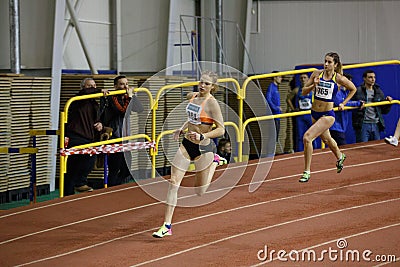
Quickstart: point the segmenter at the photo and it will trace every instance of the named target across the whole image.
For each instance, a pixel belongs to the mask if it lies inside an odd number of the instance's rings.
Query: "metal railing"
[[[66,104],[63,111],[60,115],[60,148],[61,150],[65,148],[65,125],[68,121],[68,111],[71,104],[75,101],[86,99],[90,99],[102,97],[105,95],[102,93],[97,93],[95,94],[86,95],[80,96],[76,96],[69,99]],[[121,138],[117,138],[99,142],[88,143],[88,144],[72,147],[72,149],[83,149],[85,148],[117,143],[134,139],[143,138],[147,139],[148,141],[155,140],[155,133],[152,132],[152,136],[150,137],[144,134],[133,135]],[[60,155],[60,176],[59,183],[60,193],[60,197],[64,197],[64,176],[67,170],[67,160],[68,156]],[[148,95],[149,99],[150,106],[154,106],[153,98],[151,92],[146,88],[135,88],[133,92],[144,92]],[[107,96],[125,94],[127,90],[117,90],[108,92]],[[153,157],[152,164],[155,164],[155,155]],[[155,119],[155,110],[152,115]],[[153,155],[156,153],[150,152]]]
[[[243,121],[243,102],[246,98],[246,92],[248,84],[252,81],[258,79],[269,78],[277,76],[291,75],[305,73],[314,71],[316,68],[303,69],[256,75],[247,78],[241,87],[237,80],[233,78],[223,78],[218,80],[219,83],[228,82],[232,82],[235,86],[237,90],[238,108],[239,116],[238,123],[228,121],[224,123],[227,126],[232,126],[235,130],[237,136],[238,150],[238,162],[243,161],[243,145],[246,128],[252,122],[282,118],[292,117],[311,113],[311,111],[304,111],[285,113],[277,115],[273,115],[254,117]],[[156,130],[156,111],[158,108],[158,104],[163,93],[167,90],[178,88],[194,86],[198,84],[198,80],[194,82],[188,82],[184,83],[167,85],[162,87],[158,90],[154,99],[150,91],[146,88],[135,88],[134,92],[145,92],[149,97],[149,102],[152,115],[151,136],[143,134],[134,135],[105,141],[92,143],[74,147],[76,149],[80,149],[125,141],[134,139],[143,138],[155,142],[155,148],[150,150],[152,168],[151,171],[151,177],[155,178],[156,172],[156,156],[158,152],[158,146],[161,140],[164,136],[172,134],[174,130],[163,131],[157,135]],[[61,112],[60,123],[60,149],[65,148],[64,144],[65,130],[65,125],[68,121],[68,110],[72,102],[83,99],[98,98],[104,96],[102,93],[73,97],[67,101],[63,112]],[[399,60],[386,61],[365,63],[343,66],[343,69],[358,68],[368,66],[374,66],[390,64],[400,64]],[[60,197],[63,197],[64,191],[63,192],[64,175],[66,171],[66,166],[67,156],[60,156]],[[394,100],[390,102],[388,101],[364,104],[366,107],[393,104],[400,104],[400,100]],[[119,90],[117,91],[111,91],[108,95],[126,94],[126,90]],[[345,107],[345,110],[355,109],[357,107]],[[336,107],[334,111],[338,110]]]
[[[17,147],[0,147],[0,153],[3,154],[10,154],[14,153],[21,154],[30,154],[31,160],[31,169],[30,180],[29,193],[30,203],[35,203],[36,201],[36,161],[33,159],[36,158],[36,153],[38,153],[38,148],[34,147],[21,147],[23,148]]]

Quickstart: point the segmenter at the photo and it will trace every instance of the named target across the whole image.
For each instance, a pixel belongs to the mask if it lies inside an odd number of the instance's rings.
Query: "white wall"
[[[400,32],[398,28],[400,24],[400,1],[392,0],[373,0],[359,1],[355,0],[335,1],[260,1],[260,32],[251,34],[249,50],[255,70],[248,73],[265,73],[276,69],[283,70],[292,69],[295,65],[304,64],[321,63],[325,53],[332,50],[339,53],[344,63],[353,63],[394,59],[398,59],[400,54]],[[112,58],[112,43],[110,6],[116,2],[121,4],[120,30],[121,34],[120,67],[122,72],[158,72],[166,67],[170,0],[81,0],[82,5],[78,13],[83,31],[95,64],[100,69],[113,69]],[[20,0],[21,12],[21,64],[27,68],[51,68],[54,14],[54,0]],[[0,69],[10,69],[9,46],[8,0],[0,0]],[[63,69],[89,69],[75,32],[73,32],[68,40],[63,59]],[[245,0],[224,0],[224,19],[238,21],[243,32],[246,15]],[[211,10],[203,9],[204,15],[213,14],[212,8],[216,3],[212,0],[205,0],[202,5],[209,5]],[[242,60],[241,51],[237,52],[232,47],[233,55]],[[178,10],[176,14],[191,12],[185,4],[182,11]],[[230,39],[229,45],[236,43]],[[187,0],[187,4],[194,0]],[[66,12],[66,19],[70,15]]]
[[[79,0],[77,8],[75,12],[78,19],[79,27],[94,67],[98,70],[107,70],[112,68],[112,39],[110,41],[112,28],[112,16],[109,11],[109,7],[113,1],[107,0]],[[89,65],[82,47],[79,40],[76,29],[73,27],[68,26],[71,16],[67,10],[65,13],[64,40],[63,69],[80,69],[89,70]],[[76,1],[71,1],[71,3],[76,3]]]
[[[166,67],[173,66],[182,62],[187,62],[192,60],[192,50],[190,46],[177,46],[175,45],[180,43],[187,44],[192,42],[191,35],[191,30],[195,29],[194,17],[195,15],[195,0],[170,0],[169,13],[168,45],[167,50],[167,56]]]
[[[122,18],[121,23],[122,67],[121,72],[156,72],[165,68],[168,35],[169,13],[169,1],[161,0],[143,0],[137,1],[123,0],[121,3]]]
[[[153,72],[164,68],[165,66],[168,29],[169,7],[169,1],[161,0],[122,0],[118,1],[106,0],[80,0],[82,5],[77,14],[80,20],[81,30],[84,34],[91,57],[97,69],[107,70],[116,68],[113,63],[113,52],[112,48],[114,35],[112,31],[113,21],[112,15],[109,10],[111,5],[120,4],[115,21],[120,28],[118,38],[119,42],[119,62],[120,72]],[[66,48],[64,54],[64,68],[69,69],[89,69],[89,67],[76,33],[73,29],[70,40],[64,40]],[[66,24],[70,16],[66,11]]]
[[[21,69],[26,68],[51,68],[54,15],[54,1],[50,0],[35,0],[33,1],[20,1],[20,40],[21,44],[20,48],[21,54]],[[0,32],[1,36],[0,45],[0,69],[10,69],[10,59],[9,6],[9,0],[0,0]]]
[[[288,70],[297,65],[303,64],[322,63],[324,55],[331,50],[339,53],[343,63],[354,63],[398,59],[400,54],[400,32],[398,28],[400,24],[400,1],[379,0],[375,1],[370,1],[260,1],[260,12],[261,26],[260,33],[251,34],[251,42],[250,49],[251,57],[257,73],[270,72],[275,69],[280,70]]]
[[[245,40],[240,37],[239,30],[241,33],[243,38],[245,38],[246,21],[247,1],[245,0],[234,0],[226,1],[223,2],[223,19],[236,22],[235,29],[233,29],[233,25],[230,25],[230,29],[232,33],[232,36],[229,36],[228,31],[225,35],[225,41],[224,45],[226,46],[228,52],[229,62],[236,63],[233,67],[242,71],[243,65],[244,42]]]
[[[247,0],[235,0],[223,1],[223,5],[222,18],[224,21],[222,28],[223,28],[222,39],[217,40],[216,26],[216,22],[214,19],[216,16],[216,0],[204,0],[202,3],[202,17],[209,18],[213,18],[212,20],[205,19],[203,20],[201,36],[202,52],[201,50],[202,60],[213,61],[218,61],[218,45],[222,42],[224,48],[223,51],[223,61],[221,62],[229,65],[237,69],[242,69],[243,61],[243,43],[239,33],[241,31],[244,38],[244,33],[246,17],[246,12]]]
[[[9,18],[8,5],[8,1],[4,0],[0,0],[0,33],[2,37],[0,43],[0,69],[10,69],[10,48],[9,31],[8,33],[9,25]]]

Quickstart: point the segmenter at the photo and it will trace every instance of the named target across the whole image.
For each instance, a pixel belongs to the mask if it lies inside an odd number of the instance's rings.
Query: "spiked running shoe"
[[[336,165],[337,169],[337,173],[340,173],[342,170],[344,166],[344,164],[343,164],[346,158],[346,155],[343,153],[342,152],[341,158],[337,161]]]
[[[219,166],[226,164],[227,164],[227,160],[226,159],[222,157],[217,154],[216,155],[215,153],[213,162],[217,163],[218,167]]]
[[[310,173],[306,172],[303,172],[303,174],[301,178],[300,177],[299,182],[308,182],[308,181],[310,178]]]
[[[396,147],[398,146],[398,142],[399,140],[394,136],[389,136],[391,137],[387,137],[384,139],[386,143],[392,145]]]
[[[172,229],[167,227],[164,223],[157,232],[153,232],[152,236],[156,238],[163,238],[164,236],[168,236],[172,235]]]

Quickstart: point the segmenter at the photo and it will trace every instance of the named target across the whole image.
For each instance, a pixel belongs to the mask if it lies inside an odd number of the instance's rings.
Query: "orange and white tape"
[[[124,152],[133,150],[149,148],[154,148],[155,146],[155,142],[129,142],[131,143],[118,144],[104,145],[97,147],[92,147],[81,149],[72,148],[66,149],[62,149],[60,150],[60,154],[61,156],[65,156],[81,154],[90,154],[113,153]]]

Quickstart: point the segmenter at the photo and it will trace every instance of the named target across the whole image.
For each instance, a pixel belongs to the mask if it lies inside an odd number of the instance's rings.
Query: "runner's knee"
[[[304,145],[306,145],[312,143],[313,139],[311,138],[310,134],[306,133],[303,135],[303,141]]]
[[[195,187],[195,192],[198,196],[202,196],[207,190],[209,186],[209,184],[206,185],[198,186]]]
[[[321,140],[324,141],[322,142],[328,145],[328,147],[330,143],[331,145],[331,142],[332,138],[322,137],[321,136]]]
[[[177,195],[179,187],[179,185],[175,184],[172,183],[172,181],[169,185],[167,196],[167,197],[166,201],[168,205],[175,206],[176,206],[177,200]]]

